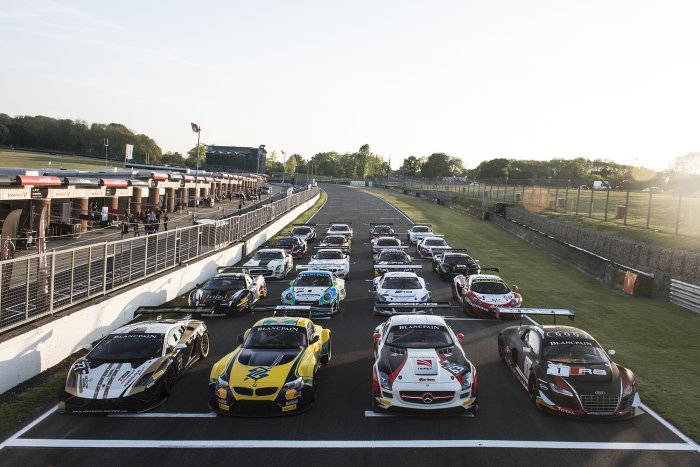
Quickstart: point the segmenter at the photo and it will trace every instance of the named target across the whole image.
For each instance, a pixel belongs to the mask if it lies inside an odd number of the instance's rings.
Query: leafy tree
[[[185,167],[185,160],[183,156],[178,152],[167,152],[162,155],[161,162],[162,164],[174,167]]]
[[[448,176],[452,175],[450,164],[450,157],[444,153],[432,153],[421,167],[421,176],[425,178],[431,178]]]
[[[403,162],[399,170],[403,175],[410,177],[415,177],[419,175],[421,168],[422,163],[421,163],[420,159],[414,156],[408,156]]]
[[[509,177],[509,169],[511,162],[510,160],[503,158],[499,158],[481,162],[476,169],[478,178],[489,179],[504,179]]]
[[[285,166],[285,173],[295,173],[297,170],[297,158],[293,156],[292,157],[288,157]]]
[[[185,161],[185,166],[191,168],[196,168],[197,164],[197,147],[196,145],[188,151],[188,157]],[[203,143],[200,143],[199,150],[199,168],[202,169],[205,165],[205,157],[207,145]]]

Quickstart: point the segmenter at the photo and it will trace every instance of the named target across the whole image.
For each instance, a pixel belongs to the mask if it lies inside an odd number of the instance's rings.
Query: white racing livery
[[[401,313],[430,313],[432,308],[422,306],[417,302],[428,302],[430,299],[430,293],[427,289],[423,278],[412,272],[388,272],[378,277],[374,278],[373,282],[376,298],[374,309],[374,314],[390,315]],[[408,308],[402,305],[413,302],[417,304],[418,306]],[[398,307],[391,307],[392,303],[399,303]]]
[[[407,230],[407,239],[410,244],[415,244],[421,239],[426,236],[434,235],[432,229],[430,225],[415,225]]]
[[[353,235],[353,229],[346,223],[332,223],[326,233],[326,235],[343,235],[347,238],[351,240]]]
[[[293,260],[291,255],[287,253],[282,249],[278,248],[261,249],[248,261],[241,267],[252,275],[261,275],[265,277],[272,277],[282,279],[293,269]]]
[[[350,271],[350,259],[349,255],[344,253],[342,249],[332,249],[321,249],[315,254],[311,258],[308,264],[308,268],[311,269],[327,270],[332,272],[337,276],[344,278],[345,280],[349,279]]]
[[[464,312],[470,315],[482,315],[494,317],[496,308],[513,308],[520,307],[523,301],[522,297],[517,291],[517,286],[510,287],[498,275],[477,274],[466,276],[459,274],[453,280],[452,295],[462,303]]]
[[[474,414],[478,409],[478,389],[476,368],[466,357],[459,341],[465,337],[461,334],[455,334],[441,316],[394,316],[376,328],[373,335],[375,363],[373,369],[373,407],[375,411],[383,412],[387,411],[403,413],[444,414],[450,413],[463,414]]]
[[[452,249],[443,238],[443,235],[432,235],[430,236],[425,236],[419,240],[416,246],[416,251],[419,256],[423,258],[432,258],[433,254],[438,251]]]

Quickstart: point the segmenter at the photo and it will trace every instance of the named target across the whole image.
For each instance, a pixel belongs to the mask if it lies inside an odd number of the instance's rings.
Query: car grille
[[[619,396],[609,395],[580,395],[580,397],[584,411],[590,414],[612,414],[617,408],[619,401]]]
[[[275,412],[276,406],[273,401],[238,400],[235,405],[235,412],[242,414],[270,414]]]
[[[451,401],[454,397],[454,391],[400,391],[400,396],[403,401],[410,403],[425,405],[429,405],[443,403]]]
[[[253,394],[253,389],[245,387],[233,387],[234,392],[240,395],[247,396],[252,396]]]
[[[296,305],[304,306],[309,305],[311,306],[319,304],[318,303],[318,301],[303,301],[297,300],[296,303]]]
[[[257,388],[255,392],[257,396],[268,396],[274,394],[279,391],[277,387],[265,387],[263,388]]]

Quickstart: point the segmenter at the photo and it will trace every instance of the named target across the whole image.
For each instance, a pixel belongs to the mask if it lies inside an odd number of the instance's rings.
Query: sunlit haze
[[[457,1],[453,2],[385,1],[334,2],[312,1],[229,2],[137,1],[110,2],[6,0],[0,3],[0,112],[12,115],[42,115],[104,123],[119,123],[155,139],[164,151],[185,152],[197,143],[189,122],[200,124],[202,141],[211,145],[266,146],[269,151],[298,153],[307,159],[323,151],[353,152],[366,142],[374,153],[391,158],[393,169],[406,157],[442,152],[462,158],[467,169],[493,158],[539,159],[584,157],[664,169],[674,157],[700,150],[700,73],[698,29],[700,1]]]

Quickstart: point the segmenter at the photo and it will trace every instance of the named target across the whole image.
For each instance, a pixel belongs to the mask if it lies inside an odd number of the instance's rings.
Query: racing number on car
[[[179,374],[182,370],[183,364],[183,358],[181,354],[180,354],[177,359],[177,363],[176,361],[177,367],[177,371]]]
[[[528,357],[526,356],[524,360],[524,365],[523,372],[525,377],[527,378],[532,365],[532,360]]]
[[[464,367],[456,364],[452,364],[448,363],[448,364],[443,365],[443,368],[454,375],[458,375],[464,372],[467,369]]]

